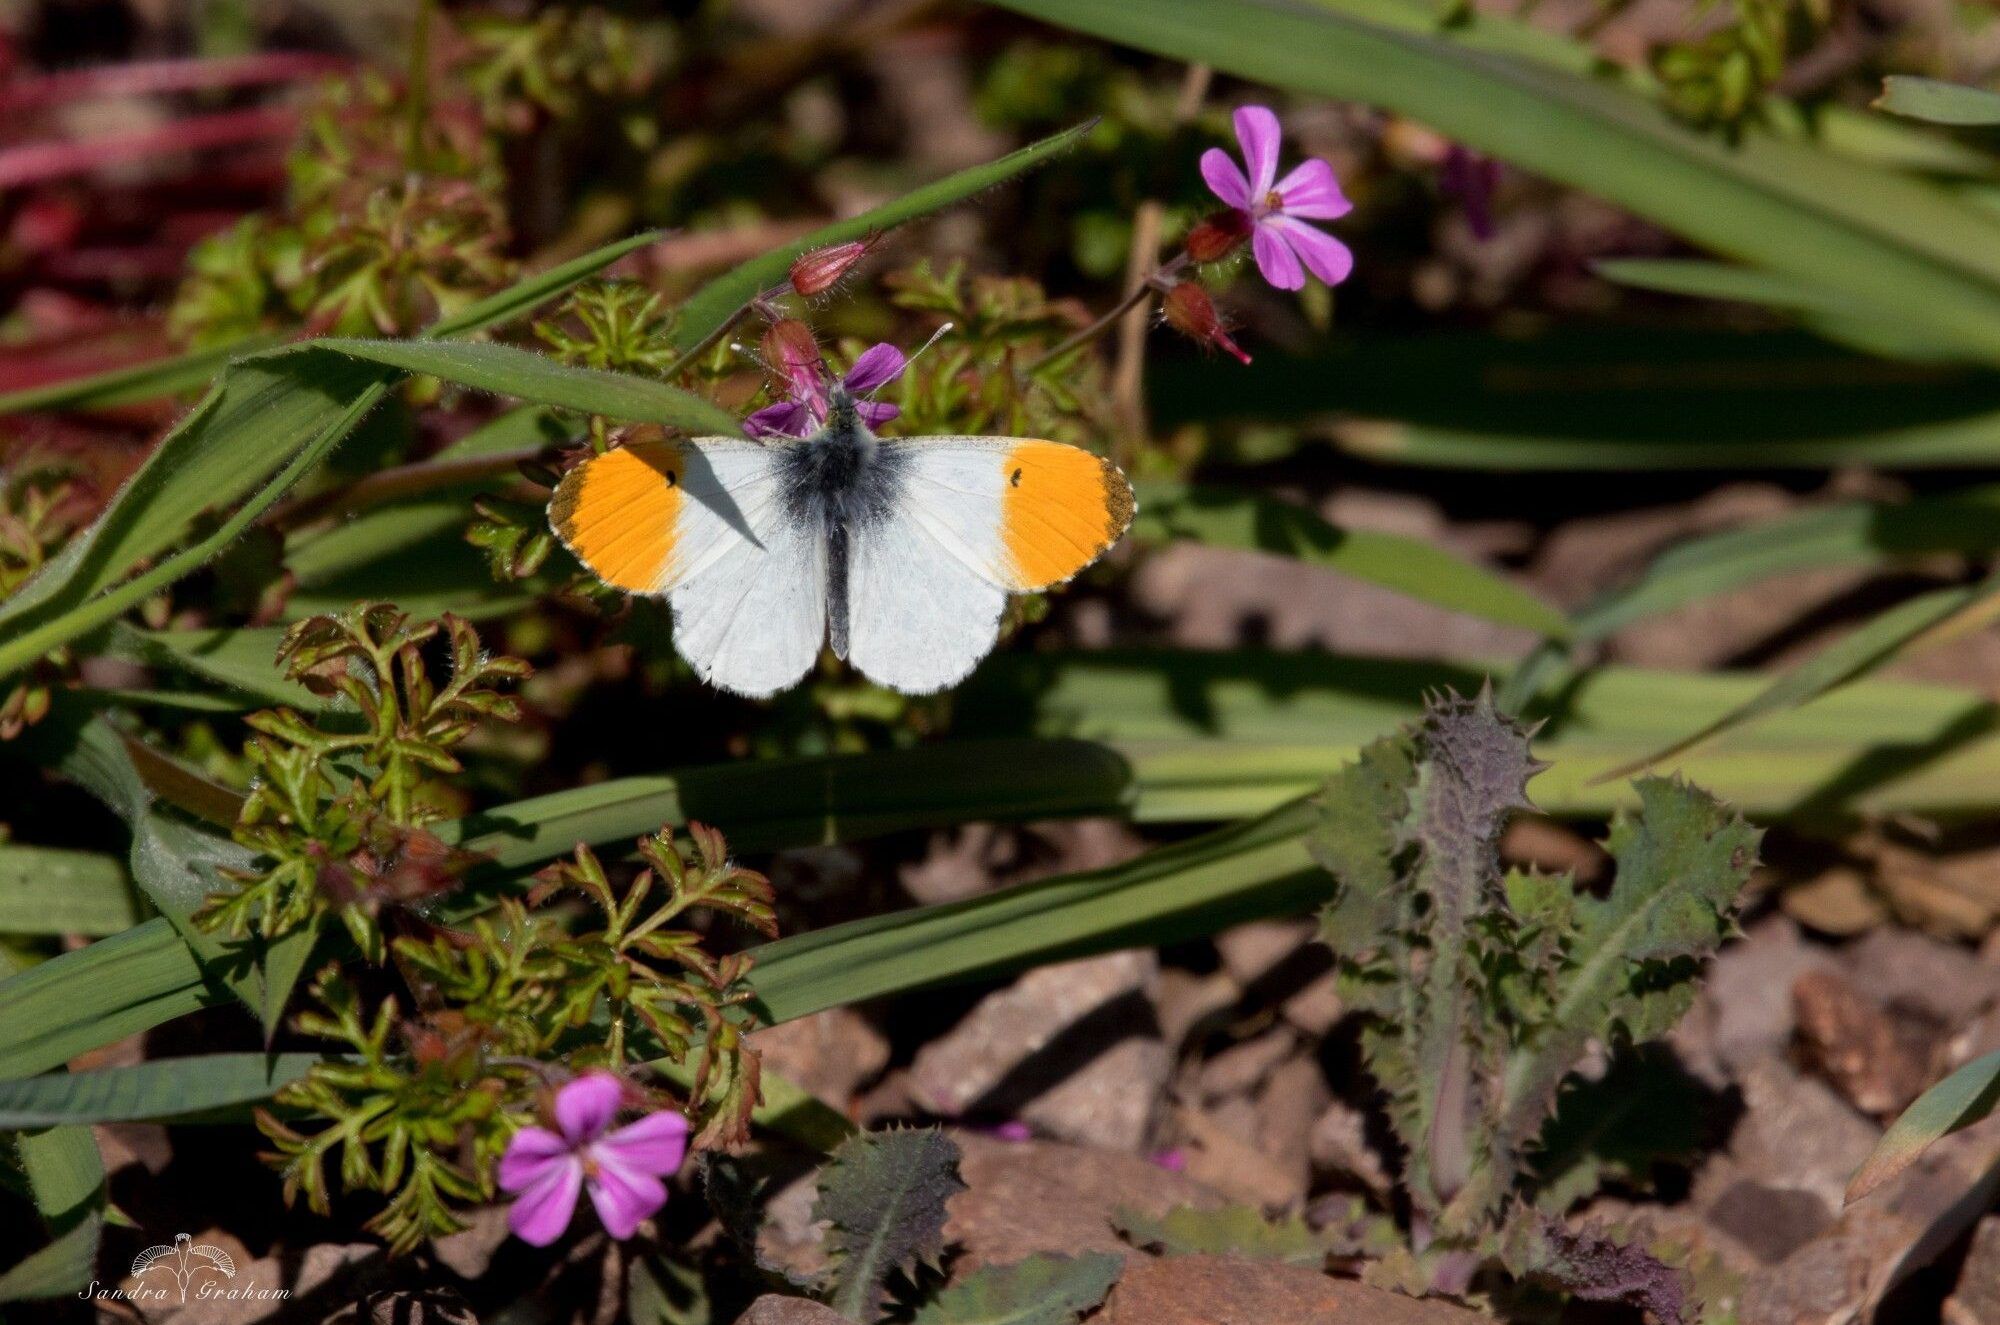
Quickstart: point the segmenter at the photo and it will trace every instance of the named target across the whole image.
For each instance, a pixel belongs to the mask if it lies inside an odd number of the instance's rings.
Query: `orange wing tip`
[[[1038,590],[1067,582],[1121,539],[1137,511],[1133,491],[1123,472],[1107,459],[1066,444],[1031,439],[1008,449],[1003,458],[1002,538],[1019,590]]]
[[[548,507],[550,527],[565,547],[606,584],[630,593],[658,593],[669,574],[673,558],[681,497],[679,448],[663,440],[618,447],[586,462],[561,479]]]

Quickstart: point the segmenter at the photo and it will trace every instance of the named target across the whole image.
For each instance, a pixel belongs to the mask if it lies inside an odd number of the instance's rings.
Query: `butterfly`
[[[594,457],[563,477],[550,503],[550,525],[561,542],[603,582],[629,593],[666,596],[673,610],[675,647],[703,679],[727,692],[765,697],[798,683],[826,647],[878,684],[909,694],[935,693],[963,679],[993,647],[1008,594],[1045,589],[1071,578],[1120,540],[1136,512],[1131,486],[1117,466],[1083,449],[1058,442],[987,436],[878,438],[865,426],[851,392],[832,387],[824,426],[807,438],[760,441],[721,437],[636,441]]]

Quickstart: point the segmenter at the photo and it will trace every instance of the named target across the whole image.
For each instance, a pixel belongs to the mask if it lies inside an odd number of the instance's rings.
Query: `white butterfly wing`
[[[551,505],[551,523],[561,539],[601,580],[629,592],[666,595],[673,611],[675,647],[707,682],[736,693],[761,698],[796,683],[816,661],[826,633],[826,556],[822,534],[786,516],[781,467],[786,446],[728,438],[636,442],[594,458],[565,477]]]
[[[891,510],[853,529],[849,552],[848,659],[876,682],[910,693],[931,693],[962,680],[994,645],[1007,593],[1041,589],[1070,578],[1122,536],[1133,512],[1130,486],[1115,466],[1079,448],[1046,441],[993,437],[937,437],[883,442],[893,453],[898,495]]]

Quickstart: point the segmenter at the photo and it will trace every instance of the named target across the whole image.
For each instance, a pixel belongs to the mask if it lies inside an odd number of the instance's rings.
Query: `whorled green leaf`
[[[1916,1099],[1890,1126],[1847,1188],[1846,1201],[1858,1201],[1905,1170],[1936,1142],[1987,1117],[2000,1103],[2000,1050],[1970,1061]]]
[[[1890,75],[1884,81],[1883,91],[1874,104],[1876,108],[1894,114],[1931,123],[1955,126],[2000,126],[2000,92],[1918,76]]]
[[[121,1068],[52,1074],[0,1081],[0,1130],[139,1121],[169,1121],[260,1101],[301,1076],[321,1058],[315,1054],[221,1053],[151,1060]]]
[[[891,1274],[914,1275],[920,1264],[937,1268],[942,1261],[948,1200],[966,1187],[959,1175],[960,1148],[938,1128],[856,1134],[836,1149],[820,1175],[813,1217],[829,1224],[826,1243],[831,1262],[830,1306],[855,1321],[875,1319]]]
[[[1320,1268],[1330,1252],[1327,1241],[1296,1214],[1272,1221],[1257,1209],[1239,1204],[1208,1209],[1182,1205],[1157,1218],[1132,1209],[1119,1209],[1113,1215],[1113,1224],[1132,1245],[1168,1256],[1203,1254],[1273,1261]]]
[[[0,933],[109,935],[130,927],[141,920],[125,867],[113,857],[91,852],[0,843]]]
[[[88,1284],[97,1259],[104,1223],[103,1215],[94,1214],[79,1221],[48,1243],[34,1250],[0,1274],[0,1303],[16,1302],[71,1296]]]
[[[1125,1268],[1123,1257],[1104,1253],[1086,1253],[1073,1257],[1038,1254],[1013,1263],[982,1266],[943,1291],[914,1314],[913,1325],[1072,1325],[1102,1301]]]
[[[1144,480],[1136,485],[1138,511],[1130,535],[1140,541],[1194,540],[1212,546],[1258,550],[1333,569],[1439,607],[1556,638],[1566,637],[1571,626],[1561,613],[1500,576],[1420,539],[1383,532],[1337,528],[1304,507],[1254,493]]]

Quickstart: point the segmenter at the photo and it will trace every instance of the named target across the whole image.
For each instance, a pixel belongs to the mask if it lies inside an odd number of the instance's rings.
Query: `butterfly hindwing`
[[[909,693],[926,693],[947,687],[967,675],[992,647],[1007,593],[1038,590],[1071,578],[1117,541],[1132,517],[1131,487],[1115,467],[1089,452],[1060,443],[992,437],[940,437],[883,441],[893,458],[895,500],[890,512],[851,531],[847,596],[849,660],[870,679]]]

